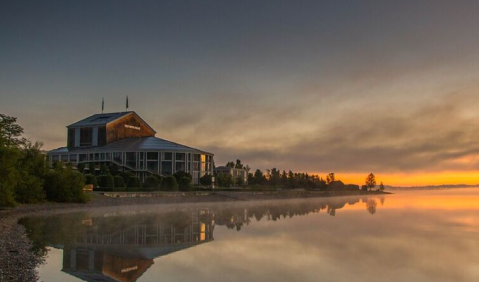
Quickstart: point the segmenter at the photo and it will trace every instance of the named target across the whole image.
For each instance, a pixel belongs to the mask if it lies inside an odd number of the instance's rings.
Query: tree
[[[379,188],[380,191],[384,191],[385,187],[383,183],[384,182],[381,182]]]
[[[243,169],[243,163],[242,165],[241,160],[237,159],[236,161],[235,168],[239,169]]]
[[[184,191],[184,192],[192,190],[191,179],[187,177],[182,177],[179,182],[178,184],[179,188],[180,191]]]
[[[8,116],[0,113],[0,146],[13,147],[17,147],[22,144],[27,140],[24,138],[19,138],[23,133],[23,129],[20,125],[16,124],[17,118]]]
[[[85,168],[85,163],[78,163],[77,166],[77,170],[81,173],[83,173]]]
[[[365,184],[368,190],[369,190],[373,189],[376,185],[376,181],[375,176],[373,173],[370,173],[367,177],[365,181]]]
[[[102,175],[106,175],[110,174],[108,167],[106,164],[101,164],[100,167],[100,174]]]
[[[90,162],[88,165],[89,169],[89,173],[94,175],[96,174],[95,169],[96,169],[95,164],[96,163]]]
[[[263,172],[259,169],[257,169],[254,174],[254,180],[255,178],[254,182],[257,184],[261,184],[260,185],[264,183],[264,177]]]
[[[178,184],[175,177],[170,175],[165,178],[162,183],[162,189],[168,191],[177,191],[178,189]]]
[[[212,175],[210,174],[206,174],[200,178],[200,181],[199,179],[201,185],[208,186],[212,185]]]
[[[88,201],[88,196],[84,193],[83,189],[85,185],[82,174],[77,171],[75,171],[68,167],[64,169],[62,163],[57,163],[54,169],[48,172],[45,176],[45,190],[47,199],[52,201],[61,202],[78,202],[83,203]]]
[[[190,179],[190,183],[192,181],[192,177],[190,173],[182,171],[179,171],[173,174],[173,175],[176,179],[177,183],[179,183],[181,179],[181,178],[186,177]]]
[[[228,163],[224,166],[231,168],[234,168],[235,166],[236,165],[232,162],[226,162]]]
[[[328,184],[335,181],[335,174],[333,173],[329,173],[326,178],[326,183]]]

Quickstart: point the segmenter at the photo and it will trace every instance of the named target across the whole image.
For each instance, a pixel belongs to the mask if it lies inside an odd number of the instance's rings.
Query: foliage
[[[46,173],[45,178],[45,190],[47,199],[58,202],[78,202],[83,203],[88,200],[88,196],[84,193],[83,189],[85,185],[82,174],[69,168],[63,168],[61,163],[58,163],[53,170]]]
[[[83,173],[85,168],[85,163],[78,163],[77,166],[77,170],[81,173]]]
[[[95,163],[91,162],[89,164],[88,162],[89,172],[91,174],[96,175],[95,167]]]
[[[16,124],[17,118],[8,116],[0,113],[0,147],[12,147],[17,148],[21,145],[25,143],[26,139],[20,137],[23,133],[23,129],[20,125]]]
[[[135,176],[132,176],[128,178],[127,185],[128,188],[139,188],[141,187],[141,183],[139,178]]]
[[[216,182],[218,187],[228,187],[232,186],[234,182],[233,179],[232,175],[228,174],[225,174],[221,173],[216,176]]]
[[[97,187],[97,179],[94,175],[90,174],[86,174],[85,177],[85,184],[88,185],[90,184],[94,186],[92,187]]]
[[[206,174],[200,178],[200,181],[199,179],[201,185],[208,186],[212,185],[212,175],[208,174]]]
[[[179,182],[178,184],[180,192],[181,191],[190,191],[192,190],[191,179],[187,177],[182,177]]]
[[[119,169],[117,165],[113,164],[111,164],[108,168],[109,171],[111,175],[116,176],[119,174]]]
[[[183,171],[179,171],[173,174],[173,175],[176,179],[177,183],[179,183],[182,178],[185,177],[189,178],[190,180],[191,181],[192,181],[192,177],[191,174]]]
[[[335,181],[335,174],[333,173],[329,173],[326,178],[326,183],[329,184],[330,184],[330,183]]]
[[[97,177],[98,185],[99,187],[104,188],[109,188],[114,187],[114,179],[112,175],[108,174],[104,175],[101,175]]]
[[[381,182],[379,188],[380,191],[384,191],[385,187],[383,183],[384,182]]]
[[[171,191],[177,191],[178,189],[178,184],[175,177],[173,176],[167,176],[163,181],[161,186],[162,190]]]
[[[244,180],[243,177],[239,176],[238,176],[235,183],[237,185],[242,185],[244,184]]]
[[[125,185],[124,178],[118,175],[117,175],[113,177],[114,181],[114,187],[117,188],[125,188]]]
[[[102,175],[106,175],[110,174],[108,167],[106,164],[101,164],[100,167],[100,174]]]
[[[373,173],[370,173],[367,177],[365,181],[365,185],[366,185],[368,190],[374,189],[376,185],[376,181],[375,176]]]
[[[131,177],[135,177],[135,175],[133,173],[129,172],[121,172],[120,171],[119,176],[123,177],[124,181],[124,183],[128,183],[129,178]]]
[[[151,190],[159,190],[157,189],[161,186],[160,185],[158,178],[154,176],[148,176],[147,178],[146,176],[144,183],[143,182],[143,187],[148,188]]]

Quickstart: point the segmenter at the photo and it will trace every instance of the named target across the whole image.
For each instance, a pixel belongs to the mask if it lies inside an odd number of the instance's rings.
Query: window
[[[171,152],[168,152],[164,153],[164,160],[172,160],[172,153]]]
[[[119,163],[122,164],[123,162],[123,153],[119,152],[114,152],[113,155],[113,159],[114,161]]]
[[[106,144],[106,127],[104,126],[102,126],[98,128],[98,146],[105,146]]]
[[[126,165],[136,169],[137,161],[137,156],[136,152],[127,152],[126,155]]]
[[[68,155],[61,155],[61,160],[66,163],[68,162]]]
[[[172,162],[170,161],[162,161],[161,164],[161,170],[163,174],[172,174]]]
[[[91,146],[92,144],[92,128],[81,128],[80,131],[80,146]]]
[[[185,171],[185,163],[183,162],[176,162],[176,172],[181,171]]]
[[[82,162],[83,162],[88,160],[88,155],[86,154],[79,154],[79,161]]]
[[[147,161],[147,170],[151,172],[156,173],[158,172],[158,161]]]
[[[69,130],[68,128],[68,146],[69,148],[73,148],[75,145],[75,130],[74,128],[70,128]]]
[[[195,162],[200,161],[200,155],[198,154],[194,154],[194,158],[193,159]]]
[[[75,163],[77,162],[77,154],[74,154],[70,155],[70,162]]]
[[[148,152],[147,155],[147,160],[158,160],[158,153],[156,152]]]
[[[176,153],[176,161],[184,161],[185,159],[185,154],[183,153]]]

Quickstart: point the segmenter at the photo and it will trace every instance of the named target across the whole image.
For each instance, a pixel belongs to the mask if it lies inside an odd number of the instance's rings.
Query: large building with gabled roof
[[[51,163],[62,161],[66,163],[71,163],[75,166],[80,163],[92,163],[99,164],[103,163],[114,164],[124,171],[131,171],[142,179],[151,174],[168,175],[181,171],[191,173],[193,180],[193,184],[199,184],[199,178],[206,174],[213,174],[213,154],[211,153],[156,137],[156,131],[137,114],[133,111],[112,113],[96,114],[67,126],[67,146],[48,152],[48,157]]]

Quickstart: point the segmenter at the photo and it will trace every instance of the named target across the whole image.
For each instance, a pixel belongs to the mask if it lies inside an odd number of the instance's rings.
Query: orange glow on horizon
[[[464,184],[471,185],[479,184],[479,171],[464,171],[458,172],[411,173],[412,174],[404,173],[375,173],[377,184],[382,182],[386,185],[393,186],[411,186],[444,185]],[[348,184],[356,184],[360,185],[364,184],[366,178],[369,173],[346,173],[336,172],[335,175],[336,180],[340,180]],[[324,173],[312,173],[319,175],[325,179],[328,173]]]

